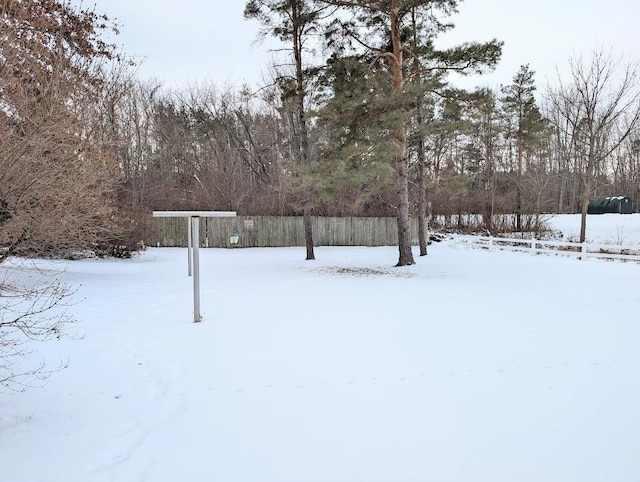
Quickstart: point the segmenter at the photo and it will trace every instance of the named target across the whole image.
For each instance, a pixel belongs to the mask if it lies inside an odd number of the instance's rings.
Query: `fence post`
[[[493,251],[493,236],[490,235],[489,238],[489,251]]]
[[[534,235],[531,240],[531,254],[534,255],[536,254],[536,240]]]
[[[587,243],[585,242],[584,241],[581,245],[581,258],[582,260],[586,260],[588,252],[587,251]]]
[[[200,229],[199,216],[193,216],[189,218],[191,222],[192,230],[193,268],[193,280],[194,302],[194,322],[198,322],[202,321],[200,310],[200,280],[199,261]]]
[[[190,216],[186,218],[188,226],[187,240],[188,264],[188,276],[192,276],[192,257],[193,253],[192,234],[193,227],[192,222],[192,218]]]

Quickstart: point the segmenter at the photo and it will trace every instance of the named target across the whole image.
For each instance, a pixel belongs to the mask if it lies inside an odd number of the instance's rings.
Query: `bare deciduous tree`
[[[0,269],[0,386],[12,389],[20,389],[28,387],[35,381],[44,379],[66,365],[63,361],[58,367],[52,368],[43,360],[37,360],[32,357],[32,342],[60,339],[69,335],[67,327],[75,320],[64,311],[64,307],[69,301],[72,294],[68,287],[59,282],[50,282],[48,274],[39,276],[37,270],[29,274],[32,279],[8,282],[9,278],[16,278],[16,268],[3,265]]]
[[[103,63],[115,60],[113,47],[100,39],[101,32],[107,27],[108,19],[89,10],[75,10],[68,1],[46,0],[28,1],[0,0],[0,234],[1,262],[13,253],[33,255],[59,255],[95,247],[97,243],[110,241],[118,231],[120,220],[113,203],[119,168],[115,157],[97,134],[96,107],[104,85],[101,70]],[[45,377],[50,370],[43,363],[26,367],[22,361],[28,353],[30,340],[44,340],[61,337],[70,318],[59,310],[70,294],[66,287],[47,278],[21,284],[4,262],[0,276],[0,385],[19,387],[33,377]]]
[[[96,102],[103,84],[99,67],[101,62],[113,59],[113,48],[100,40],[99,35],[107,19],[89,11],[75,11],[68,4],[52,0],[44,0],[36,2],[5,1],[0,3],[0,174],[0,201],[3,206],[3,215],[0,221],[0,245],[8,247],[9,251],[33,254],[58,254],[86,248],[113,233],[118,223],[113,201],[118,171],[116,159],[95,135],[94,124]]]
[[[325,9],[312,0],[251,0],[246,3],[244,14],[246,18],[254,18],[261,22],[264,28],[263,35],[269,33],[287,44],[293,58],[294,79],[290,79],[292,85],[287,88],[287,96],[295,100],[296,110],[296,157],[303,166],[308,167],[311,163],[311,148],[309,142],[308,112],[305,105],[308,94],[307,75],[305,70],[307,66],[303,59],[308,47],[309,37],[315,34],[321,17]],[[315,258],[311,219],[311,199],[313,186],[305,185],[303,191],[303,220],[306,249],[306,260],[314,260]]]
[[[565,146],[564,151],[570,154],[581,174],[582,185],[580,242],[584,242],[586,234],[586,219],[589,201],[593,195],[597,176],[606,173],[606,162],[624,141],[628,139],[640,121],[640,87],[637,82],[639,72],[637,66],[631,63],[625,63],[602,51],[597,51],[588,63],[581,57],[573,57],[569,64],[569,81],[557,80],[557,87],[548,89],[547,100],[550,111],[550,120],[556,128],[561,144]]]

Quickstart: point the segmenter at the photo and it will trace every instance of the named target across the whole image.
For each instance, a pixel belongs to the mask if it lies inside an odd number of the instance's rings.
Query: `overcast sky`
[[[142,78],[154,77],[163,80],[167,87],[183,86],[193,82],[209,80],[219,84],[231,84],[245,81],[258,85],[270,62],[269,46],[254,43],[259,27],[256,21],[243,20],[244,0],[183,0],[179,2],[164,0],[83,0],[84,5],[96,4],[96,10],[118,19],[122,25],[120,34],[115,40],[127,54],[144,61],[138,71]],[[536,79],[541,87],[554,78],[556,66],[561,71],[573,53],[589,53],[598,48],[612,49],[616,55],[623,55],[640,61],[640,44],[639,40],[640,0],[541,0],[527,2],[520,0],[466,0],[460,4],[460,13],[452,18],[457,27],[442,39],[441,46],[467,41],[482,41],[496,38],[505,42],[502,61],[494,74],[463,81],[465,86],[486,85],[495,87],[508,83],[521,65],[528,62],[537,73]]]

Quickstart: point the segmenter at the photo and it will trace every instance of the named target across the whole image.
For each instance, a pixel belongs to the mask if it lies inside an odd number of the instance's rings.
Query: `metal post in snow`
[[[153,217],[186,217],[188,221],[188,246],[189,276],[194,270],[194,322],[202,321],[200,310],[200,295],[199,262],[199,246],[200,242],[199,231],[199,217],[236,217],[236,212],[232,211],[153,211]]]
[[[531,242],[531,254],[534,255],[536,254],[536,241],[535,237],[532,237]]]
[[[193,237],[192,243],[193,247],[193,278],[194,300],[194,322],[200,322],[202,319],[200,311],[200,290],[199,267],[199,217],[194,215],[191,219],[191,229]]]
[[[188,218],[187,216],[188,230],[188,276],[192,276],[192,253],[193,255],[192,246],[193,246],[192,239],[192,218],[190,215]]]

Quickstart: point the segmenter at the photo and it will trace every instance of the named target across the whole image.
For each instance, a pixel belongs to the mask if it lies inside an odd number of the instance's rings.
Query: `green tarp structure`
[[[588,206],[588,214],[603,214],[607,213],[630,214],[634,213],[634,205],[632,200],[627,196],[615,196],[611,197],[598,197],[591,200]]]

